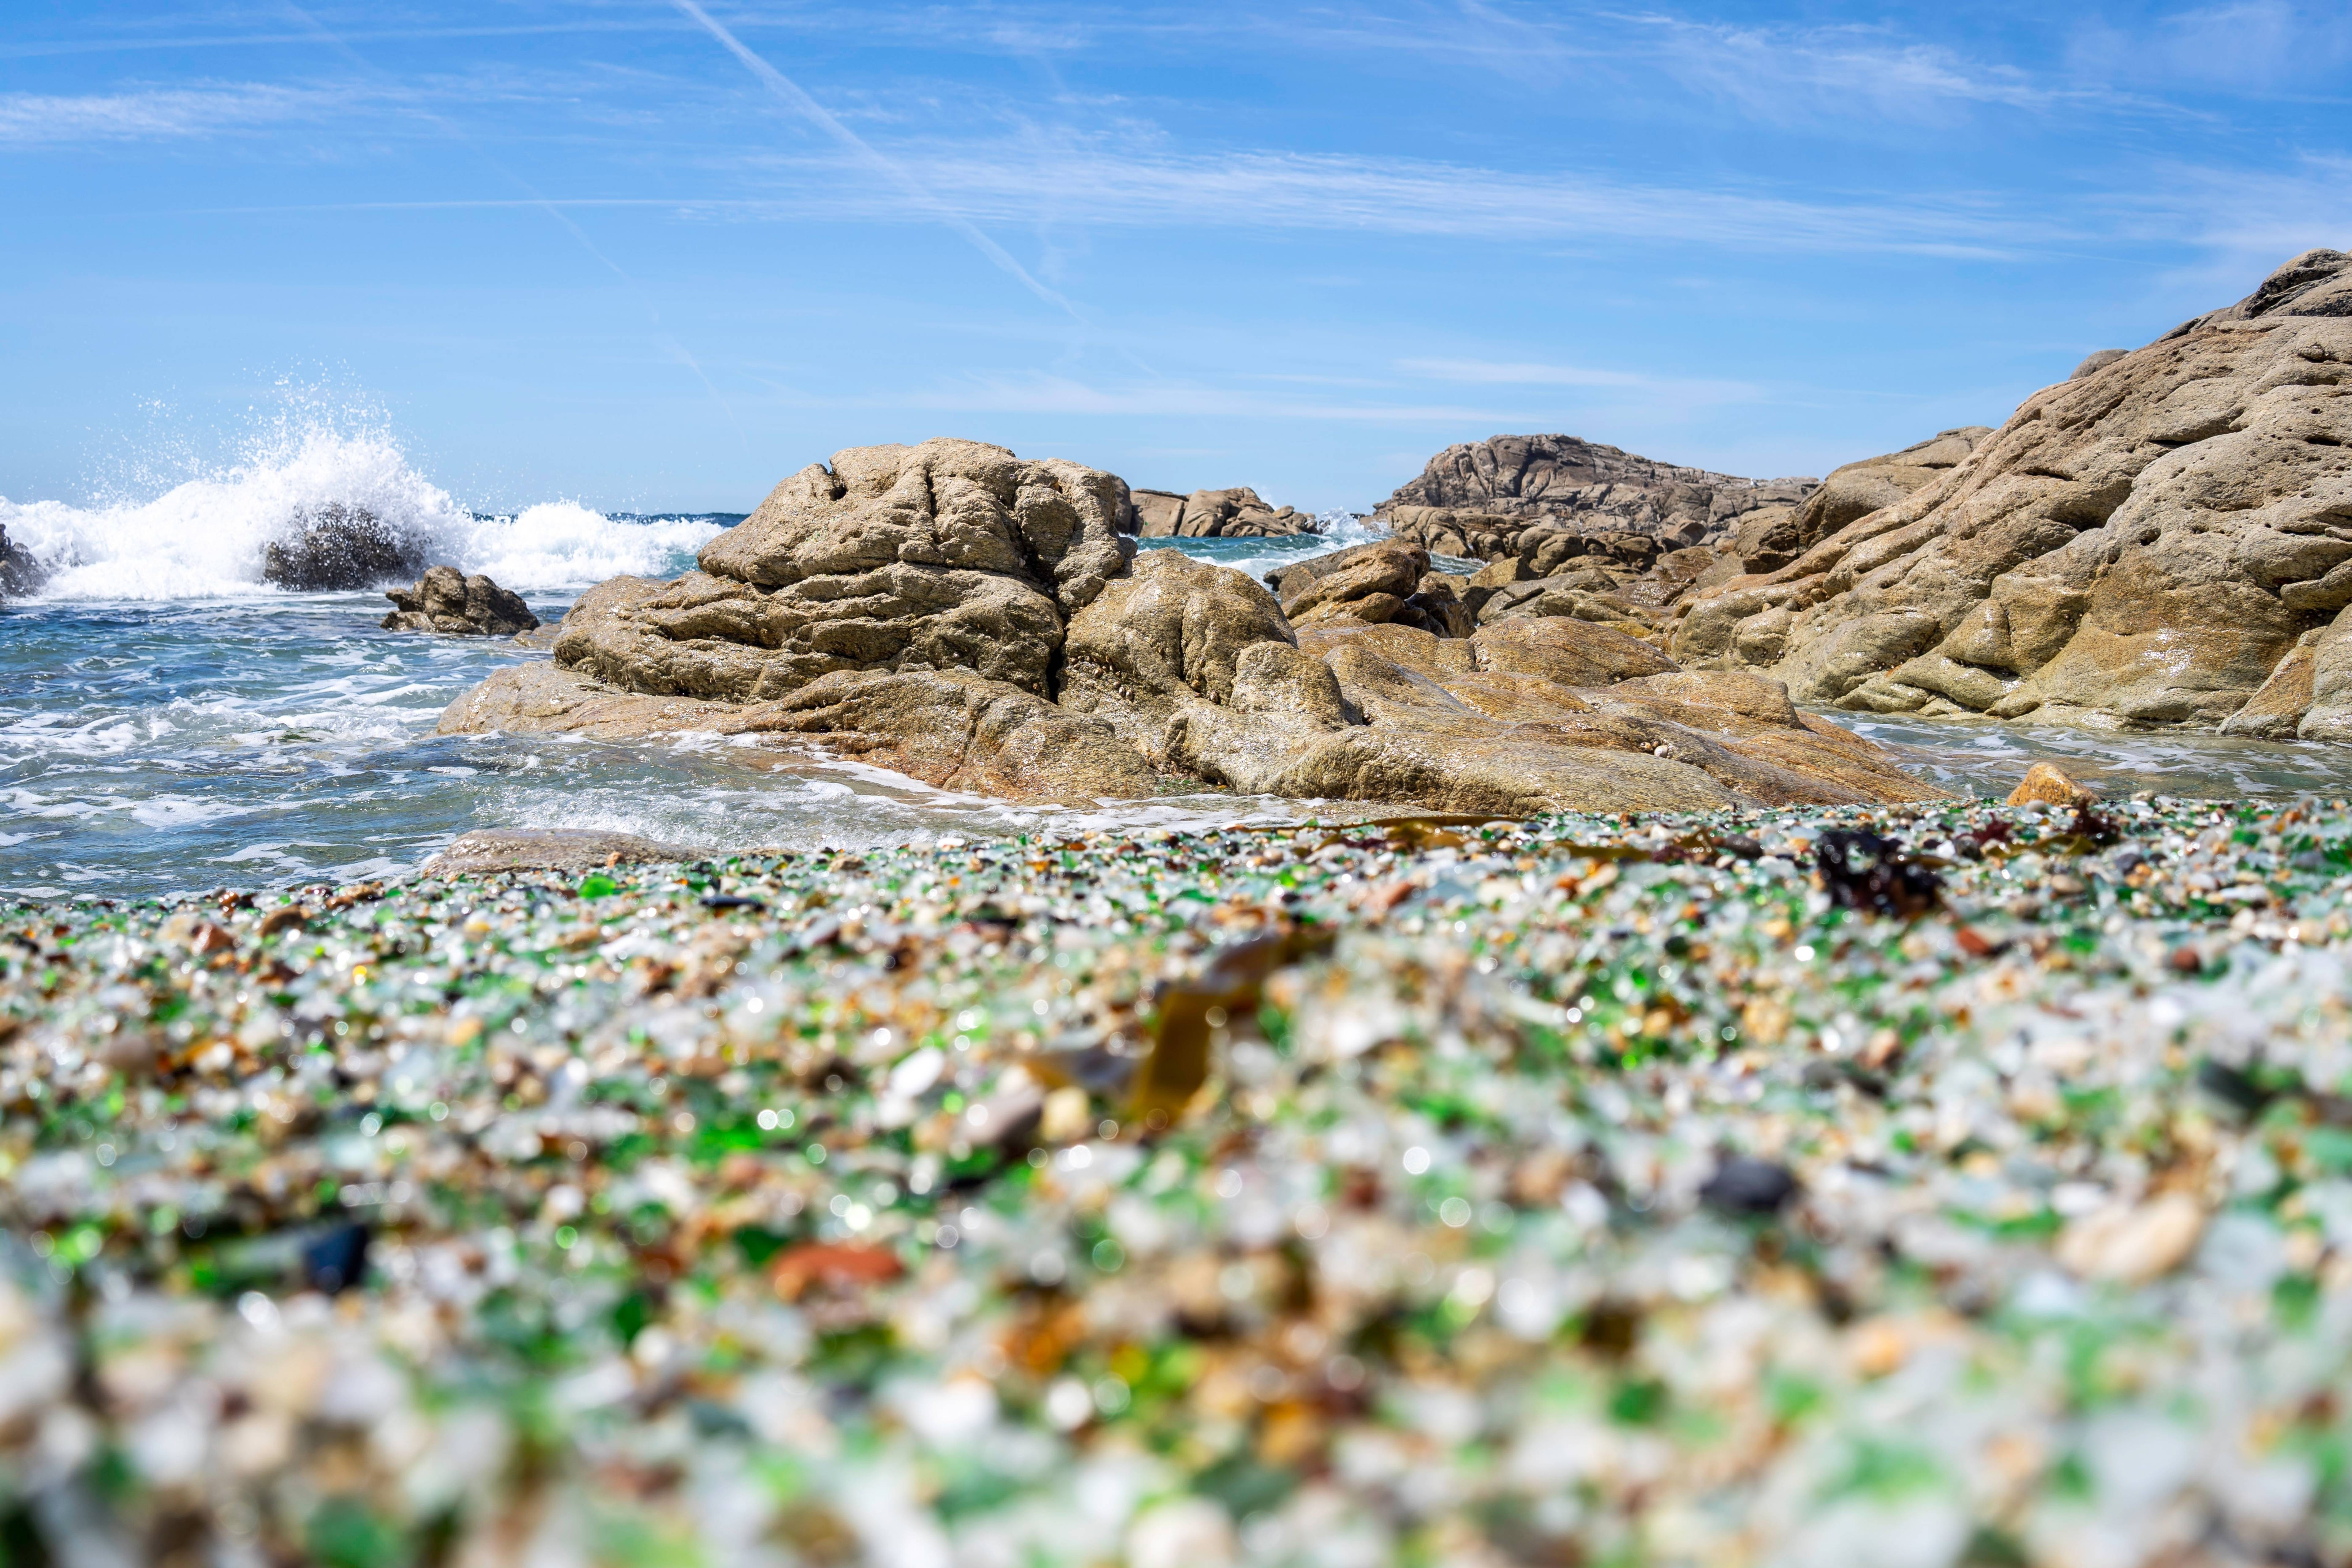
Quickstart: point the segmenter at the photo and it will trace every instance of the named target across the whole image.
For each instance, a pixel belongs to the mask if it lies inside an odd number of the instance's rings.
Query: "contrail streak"
[[[872,168],[887,176],[926,211],[961,236],[992,262],[1023,284],[1034,296],[1084,324],[1082,316],[1066,297],[1044,285],[982,229],[945,205],[904,167],[871,145],[817,102],[797,84],[747,47],[694,0],[671,0],[675,7],[698,24],[790,108],[812,121]]]
[[[454,122],[423,106],[411,104],[408,109],[469,149],[495,172],[526,194],[525,205],[535,207],[563,227],[588,254],[612,272],[638,300],[656,331],[656,341],[688,368],[720,407],[738,434],[740,443],[749,451],[748,435],[732,407],[686,346],[666,327],[640,283],[595,245],[579,225],[529,182],[499,162]],[[285,8],[365,73],[383,76],[340,36],[291,0],[286,0]]]

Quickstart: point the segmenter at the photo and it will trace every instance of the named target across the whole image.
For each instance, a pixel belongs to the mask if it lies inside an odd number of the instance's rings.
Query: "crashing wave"
[[[621,574],[673,576],[728,520],[720,518],[615,519],[569,500],[540,503],[510,515],[478,515],[416,471],[398,445],[380,435],[349,435],[322,429],[305,432],[275,451],[141,501],[83,508],[55,501],[0,504],[0,522],[20,586],[0,583],[0,593],[52,599],[163,601],[236,597],[282,591],[370,589],[415,579],[427,564],[448,563],[525,591],[572,589]]]

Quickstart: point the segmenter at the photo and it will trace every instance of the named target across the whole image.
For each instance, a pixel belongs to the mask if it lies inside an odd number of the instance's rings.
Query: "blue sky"
[[[0,0],[0,496],[22,501],[163,482],[285,402],[381,410],[423,471],[475,505],[572,497],[605,508],[748,508],[781,476],[842,446],[955,433],[1092,463],[1158,488],[1250,483],[1279,504],[1368,507],[1450,441],[1554,429],[1740,474],[1815,473],[1960,423],[1994,423],[2093,348],[2138,345],[2186,316],[2237,299],[2288,254],[2352,241],[2352,9],[2332,5],[1603,7],[1499,4],[899,5],[602,0],[179,6]]]

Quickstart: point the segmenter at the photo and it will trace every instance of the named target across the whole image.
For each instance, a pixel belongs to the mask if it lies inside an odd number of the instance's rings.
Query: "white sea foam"
[[[694,518],[659,518],[642,521],[615,520],[574,501],[533,504],[511,518],[493,518],[476,523],[462,551],[467,570],[484,572],[501,584],[520,590],[572,588],[623,574],[673,575],[681,562],[720,530],[716,523]]]
[[[347,433],[321,427],[301,432],[215,474],[184,482],[151,500],[84,508],[57,501],[0,502],[0,521],[12,543],[28,549],[50,574],[38,596],[48,599],[163,601],[234,597],[275,592],[262,581],[266,546],[299,527],[304,516],[330,504],[366,510],[389,531],[423,541],[433,559],[488,574],[506,586],[526,591],[575,588],[623,573],[667,575],[719,526],[701,520],[616,520],[569,500],[539,503],[510,516],[478,516],[417,471],[397,443],[381,435]]]

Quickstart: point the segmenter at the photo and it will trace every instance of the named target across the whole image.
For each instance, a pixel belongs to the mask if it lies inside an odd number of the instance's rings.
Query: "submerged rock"
[[[454,567],[444,565],[429,568],[410,589],[392,589],[385,594],[396,608],[380,623],[382,629],[460,636],[514,636],[538,628],[541,623],[519,595],[500,587],[485,574],[463,574]]]
[[[363,506],[331,502],[298,514],[290,532],[265,546],[263,578],[272,585],[296,592],[363,591],[417,575],[428,565],[425,542],[385,521]]]
[[[1673,647],[1681,662],[1769,668],[1800,698],[1859,710],[2020,716],[2108,727],[2222,727],[2265,737],[2352,738],[2352,647],[2337,626],[2352,600],[2352,405],[2342,384],[2352,363],[2352,257],[2325,249],[2296,258],[2239,304],[2189,321],[2143,349],[2093,365],[2030,398],[2005,425],[1908,495],[1827,531],[1784,564],[1706,584],[1689,605]]]
[[[588,829],[482,829],[462,834],[424,868],[428,875],[451,876],[515,870],[581,870],[593,868],[692,859],[692,850],[624,833]]]
[[[1247,486],[1223,489],[1197,490],[1187,496],[1140,489],[1130,491],[1135,532],[1139,538],[1206,537],[1282,537],[1320,531],[1317,517],[1287,506],[1273,508]]]
[[[670,583],[619,577],[585,593],[562,622],[552,662],[505,669],[448,708],[442,732],[565,731],[614,738],[687,731],[822,741],[831,749],[943,787],[1018,797],[1101,800],[1212,787],[1289,795],[1408,802],[1517,815],[1555,807],[1693,808],[1755,802],[1906,800],[1936,796],[1874,745],[1797,714],[1775,682],[1719,676],[1650,690],[1678,668],[1631,614],[1510,617],[1486,627],[1418,546],[1389,540],[1305,563],[1280,575],[1280,598],[1242,573],[1164,549],[1134,553],[1114,529],[1127,493],[1118,478],[1068,463],[1033,463],[976,442],[936,442],[850,450],[787,481],[748,522],[703,549],[698,570]]]

